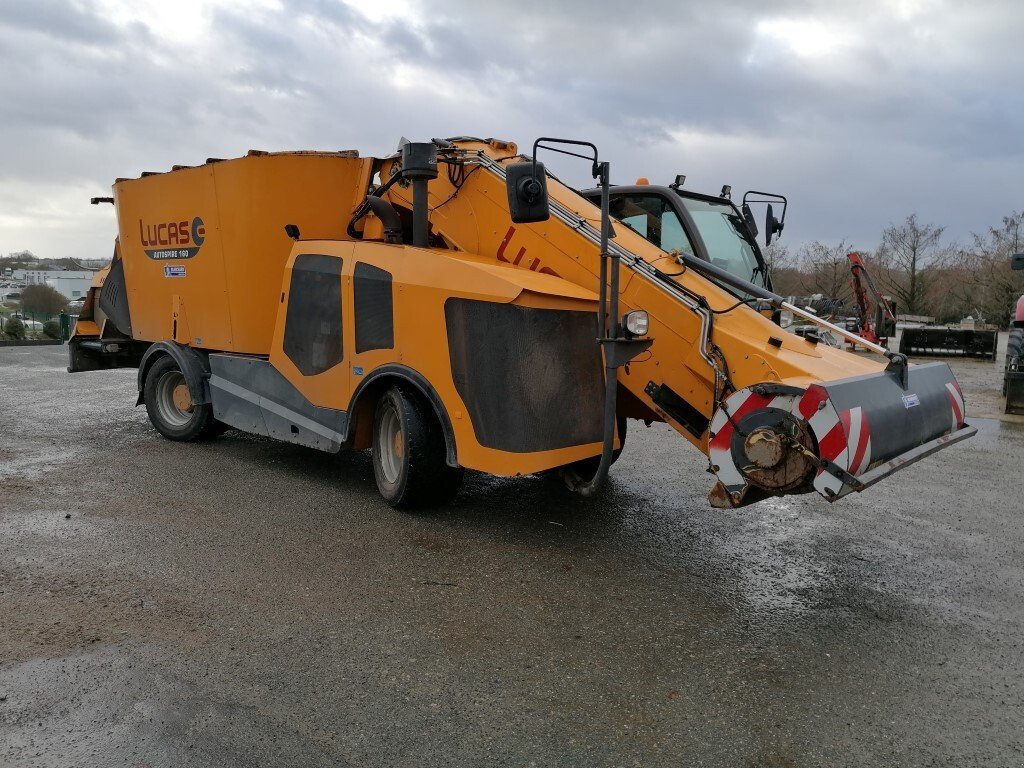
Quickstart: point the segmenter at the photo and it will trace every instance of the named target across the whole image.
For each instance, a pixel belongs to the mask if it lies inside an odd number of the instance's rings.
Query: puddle
[[[819,594],[834,587],[836,579],[836,561],[821,558],[822,542],[836,537],[843,524],[841,520],[825,518],[808,510],[803,502],[783,499],[768,499],[743,512],[751,518],[742,522],[739,530],[729,531],[717,544],[735,565],[735,573],[739,581],[738,592],[742,600],[756,610],[774,613],[781,611],[802,612],[813,608]]]
[[[10,457],[6,460],[0,461],[0,480],[22,479],[27,480],[36,480],[52,472],[61,470],[64,466],[76,458],[83,450],[82,446],[74,445],[68,445],[60,447],[50,448],[42,452],[38,452],[38,446],[34,446],[35,450],[22,452],[10,447],[3,450]]]

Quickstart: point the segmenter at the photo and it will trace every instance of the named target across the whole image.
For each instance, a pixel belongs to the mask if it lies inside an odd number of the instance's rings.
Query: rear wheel
[[[379,492],[390,505],[397,508],[409,508],[446,502],[456,494],[462,482],[463,470],[447,466],[445,440],[438,420],[422,399],[402,388],[392,387],[378,401],[374,418],[372,453],[374,472]]]
[[[183,373],[173,359],[168,354],[157,359],[147,371],[144,383],[144,399],[148,415],[153,425],[163,436],[175,441],[192,441],[217,434],[223,428],[213,417],[211,404],[194,404]]]

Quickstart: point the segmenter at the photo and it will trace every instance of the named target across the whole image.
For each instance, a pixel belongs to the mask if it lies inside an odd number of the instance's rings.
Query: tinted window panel
[[[336,257],[321,255],[300,255],[295,259],[290,282],[283,347],[285,353],[303,375],[309,376],[323,373],[343,360],[341,281],[342,260]]]

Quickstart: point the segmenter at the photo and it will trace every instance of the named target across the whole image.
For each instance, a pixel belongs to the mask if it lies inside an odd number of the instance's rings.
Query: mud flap
[[[1024,415],[1024,369],[1008,370],[1005,376],[1006,394],[1005,413],[1009,414]]]

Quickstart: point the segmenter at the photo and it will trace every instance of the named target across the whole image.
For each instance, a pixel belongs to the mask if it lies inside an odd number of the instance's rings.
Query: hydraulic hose
[[[382,199],[382,195],[401,178],[401,173],[392,176],[383,184],[366,197],[363,202],[353,215],[346,228],[347,234],[354,239],[361,239],[361,233],[355,230],[355,224],[369,212],[372,212],[379,217],[384,225],[387,242],[402,243],[401,234],[402,230],[401,221],[397,213],[391,204]]]

